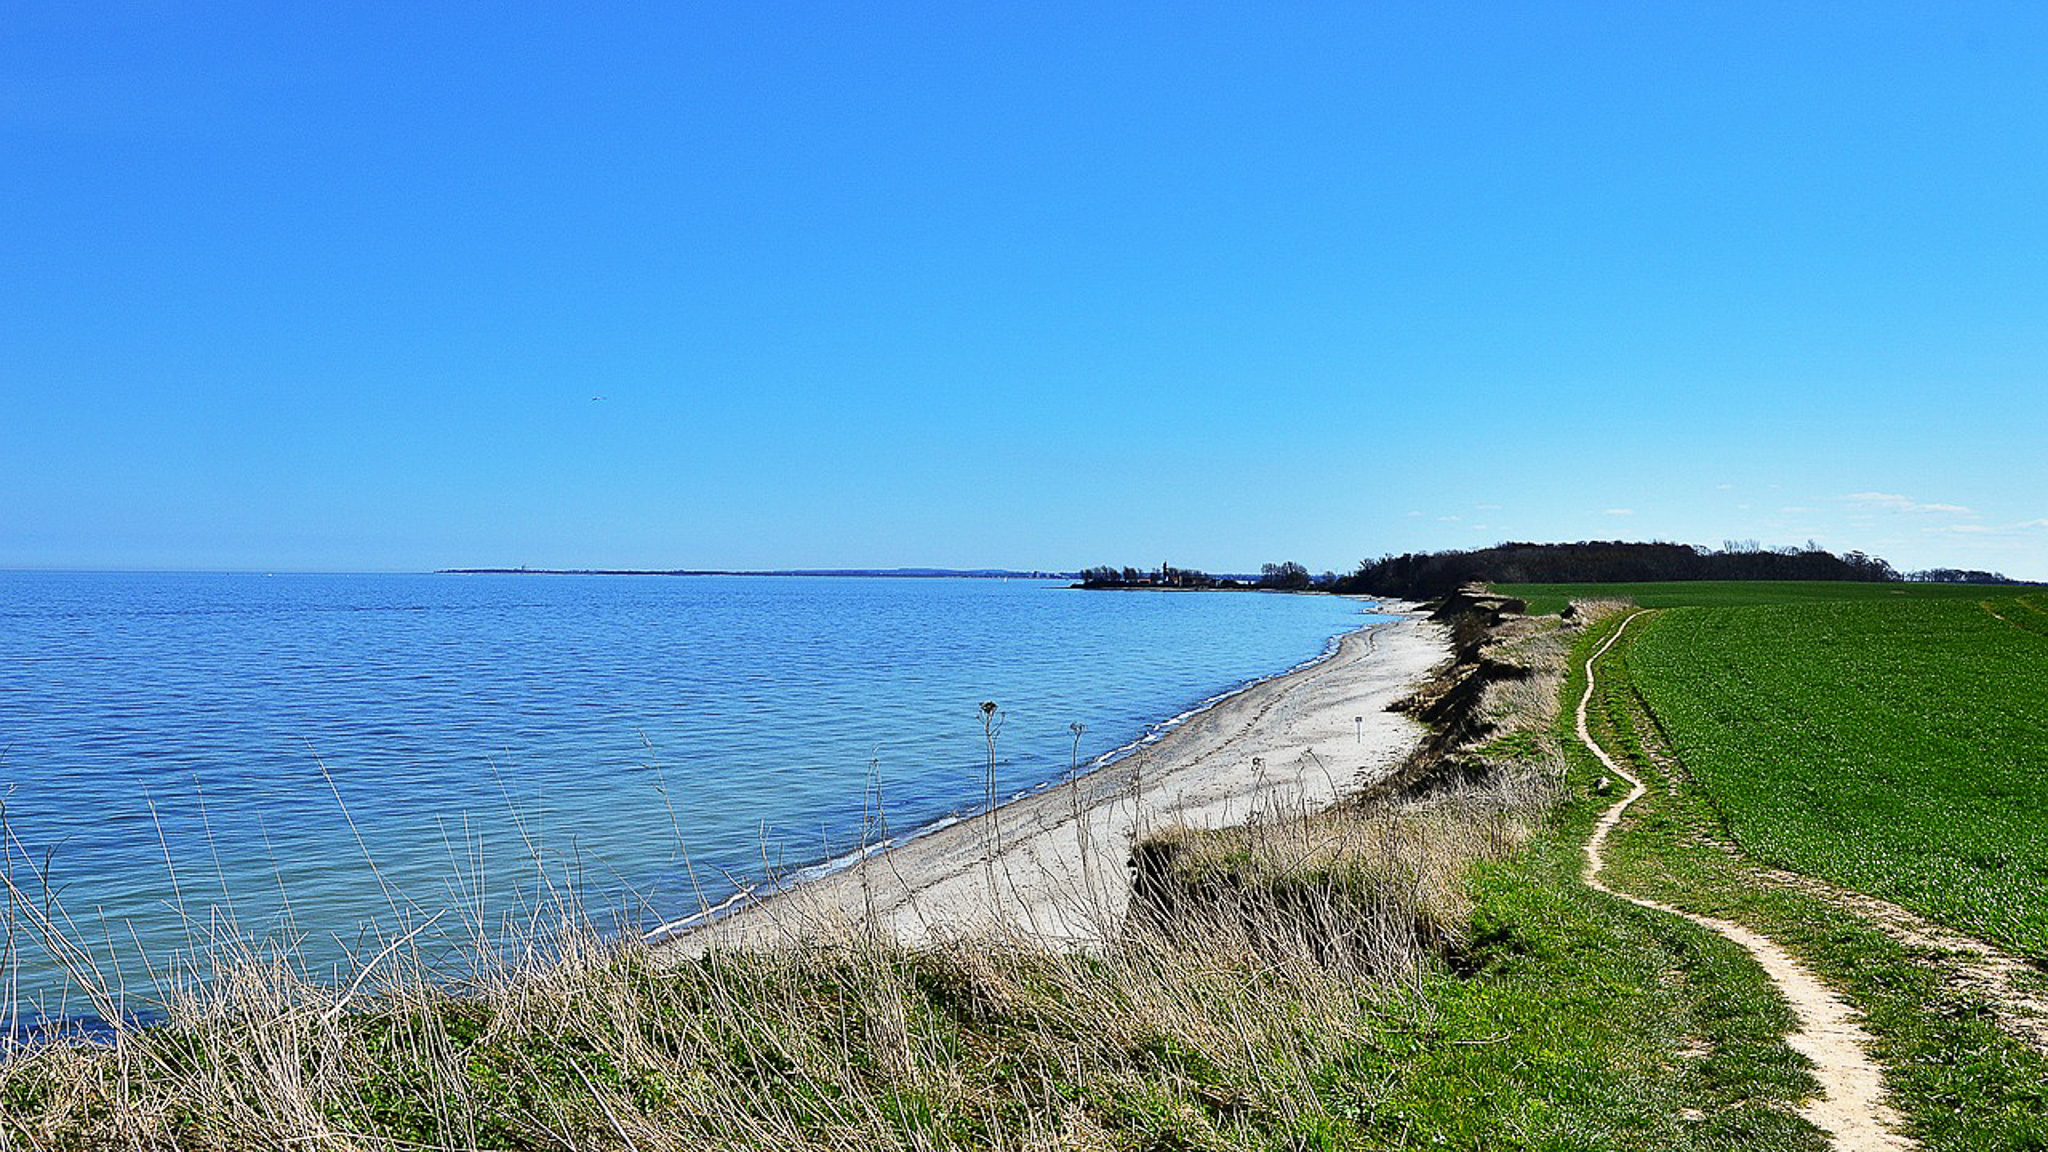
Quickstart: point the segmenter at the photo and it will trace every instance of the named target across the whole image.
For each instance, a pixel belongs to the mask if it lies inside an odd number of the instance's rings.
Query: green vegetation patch
[[[1579,847],[1595,806],[1587,804],[1520,858],[1482,870],[1473,939],[1457,975],[1439,975],[1425,986],[1433,1020],[1432,1032],[1389,1053],[1399,1058],[1380,1073],[1393,1077],[1374,1118],[1376,1132],[1393,1147],[1652,1149],[1824,1149],[1827,1140],[1793,1112],[1814,1087],[1801,1059],[1782,1042],[1789,1015],[1762,974],[1737,949],[1672,918],[1641,911],[1584,888],[1578,881]]]
[[[1879,896],[2033,958],[2048,959],[2048,639],[2006,622],[2032,614],[2013,598],[1984,604],[1981,589],[1971,598],[1848,601],[1674,610],[1649,623],[1626,656],[1630,673],[1682,761],[1716,806],[1735,841],[1765,863],[1820,877]]]

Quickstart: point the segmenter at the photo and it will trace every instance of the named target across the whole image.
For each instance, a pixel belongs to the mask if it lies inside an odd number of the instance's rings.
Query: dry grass
[[[1174,828],[1150,837],[1136,847],[1133,928],[1157,934],[1188,948],[1243,956],[1283,967],[1307,966],[1379,979],[1406,972],[1426,958],[1462,945],[1470,908],[1462,881],[1475,861],[1500,859],[1520,846],[1535,829],[1550,795],[1544,773],[1507,768],[1480,783],[1456,786],[1421,799],[1296,816],[1214,830]]]
[[[0,1065],[8,1147],[361,1147],[780,1148],[1266,1146],[1327,1120],[1318,1076],[1348,1045],[1406,1007],[1388,980],[1361,985],[1363,953],[1325,964],[1314,949],[1292,956],[1140,934],[1095,955],[1046,951],[1019,939],[973,938],[912,950],[861,937],[710,957],[677,966],[640,945],[572,935],[558,940],[554,958],[485,983],[454,989],[402,964],[372,996],[336,1015],[338,993],[271,970],[229,972],[200,999],[174,1006],[170,1023],[122,1034],[111,1043],[42,1045]],[[1371,950],[1374,962],[1414,963],[1401,941]],[[1288,938],[1309,943],[1315,930],[1304,923]],[[1282,925],[1293,912],[1275,908],[1265,922]]]

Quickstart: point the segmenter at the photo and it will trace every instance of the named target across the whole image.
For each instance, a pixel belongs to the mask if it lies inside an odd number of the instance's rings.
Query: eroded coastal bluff
[[[909,945],[1002,929],[1049,944],[1080,946],[1115,937],[1124,920],[1131,892],[1128,863],[1134,838],[1171,828],[1225,828],[1261,815],[1318,810],[1397,771],[1425,734],[1424,724],[1391,709],[1452,654],[1451,632],[1408,602],[1382,602],[1380,610],[1396,617],[1342,636],[1330,656],[1221,699],[1097,771],[901,843],[838,872],[764,896],[716,917],[681,921],[655,936],[681,956],[716,948],[766,946],[793,938],[830,936],[860,926]]]

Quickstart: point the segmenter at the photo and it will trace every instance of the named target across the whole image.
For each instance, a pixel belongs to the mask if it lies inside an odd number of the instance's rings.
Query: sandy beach
[[[659,934],[668,946],[689,954],[713,947],[761,945],[795,936],[838,932],[865,922],[906,943],[999,930],[1025,933],[1049,943],[1083,946],[1116,933],[1127,902],[1126,862],[1134,832],[1172,826],[1223,827],[1280,808],[1318,808],[1396,768],[1423,731],[1415,721],[1386,709],[1450,654],[1445,633],[1408,604],[1384,603],[1381,610],[1400,617],[1345,635],[1328,658],[1226,697],[1097,771],[896,845],[846,869],[749,902],[715,919]]]

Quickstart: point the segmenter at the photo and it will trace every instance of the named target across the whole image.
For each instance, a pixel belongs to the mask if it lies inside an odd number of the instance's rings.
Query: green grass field
[[[1957,586],[1826,584],[1666,584],[1589,586],[1500,586],[1499,590],[1530,599],[1532,609],[1560,604],[1566,595],[1629,596],[1645,607],[1663,607],[1626,649],[1625,672],[1736,843],[1759,860],[1877,895],[2038,960],[2048,960],[2048,591]]]

